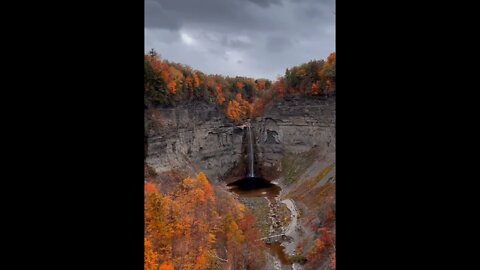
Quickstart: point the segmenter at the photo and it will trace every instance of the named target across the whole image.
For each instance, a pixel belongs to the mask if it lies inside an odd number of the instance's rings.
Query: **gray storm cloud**
[[[326,58],[330,52],[335,51],[335,0],[190,0],[145,0],[145,53],[153,48],[165,59],[185,64],[204,72],[213,74],[234,75],[274,79],[279,75],[283,75],[286,68],[312,60]]]

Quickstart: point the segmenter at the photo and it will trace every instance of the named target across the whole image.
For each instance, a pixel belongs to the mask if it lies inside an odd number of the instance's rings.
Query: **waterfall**
[[[249,144],[248,159],[249,164],[247,173],[247,177],[255,177],[254,170],[254,158],[253,139],[252,132],[250,124],[248,126],[248,134],[249,138],[248,142]]]

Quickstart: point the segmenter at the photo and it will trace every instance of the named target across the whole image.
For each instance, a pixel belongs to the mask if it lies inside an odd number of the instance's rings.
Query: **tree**
[[[194,73],[194,86],[195,88],[199,88],[200,86],[200,79],[197,73]]]
[[[223,105],[223,104],[225,101],[225,97],[223,96],[222,89],[221,85],[217,85],[215,89],[216,89],[217,97],[217,101],[219,105]]]
[[[261,91],[266,89],[266,81],[264,80],[256,80],[256,85],[258,90]]]
[[[286,90],[285,78],[281,77],[277,79],[278,80],[274,82],[273,87],[274,91],[277,92],[279,97],[284,97]],[[288,69],[287,70],[288,72]]]
[[[313,83],[311,87],[311,94],[314,95],[318,95],[319,93],[319,83],[318,81],[314,83]]]
[[[233,100],[229,101],[227,109],[227,115],[232,121],[237,122],[240,120],[239,109],[240,105],[236,100]]]
[[[153,193],[158,192],[157,188],[155,186],[152,182],[147,182],[145,185],[145,193]]]
[[[159,270],[174,270],[174,269],[173,265],[169,262],[165,262],[160,266]]]
[[[236,85],[237,90],[241,91],[242,90],[244,89],[245,85],[243,82],[239,81],[237,81],[235,85]]]
[[[168,89],[171,94],[176,94],[177,86],[176,82],[174,81],[170,81],[167,85]]]
[[[144,238],[144,269],[147,270],[157,270],[159,266],[158,265],[158,257],[159,259],[158,253],[154,250],[153,249],[152,244],[150,240],[146,238]]]
[[[202,252],[202,254],[198,257],[195,265],[194,270],[202,270],[206,269],[208,265],[207,266],[207,261],[206,254]]]
[[[214,199],[213,187],[212,187],[207,178],[204,172],[200,172],[197,177],[197,178],[201,185],[204,192],[205,192],[205,196],[208,201],[213,201]]]
[[[145,230],[146,237],[151,241],[152,245],[159,254],[159,259],[168,259],[171,257],[172,239],[174,231],[170,212],[171,206],[174,204],[169,196],[164,196],[158,192],[148,192],[145,196],[144,210]]]

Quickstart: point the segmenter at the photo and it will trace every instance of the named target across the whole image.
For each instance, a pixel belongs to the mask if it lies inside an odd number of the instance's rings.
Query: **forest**
[[[238,269],[261,269],[265,262],[262,256],[265,245],[262,241],[254,241],[260,238],[260,234],[254,225],[256,219],[246,210],[244,205],[235,200],[225,191],[220,190],[210,184],[205,174],[201,171],[196,178],[186,177],[175,191],[163,195],[160,191],[161,187],[151,182],[145,184],[144,220],[145,224],[145,236],[144,240],[145,250],[145,270],[164,270],[183,269],[188,270],[221,269],[223,263],[228,263]]]
[[[249,118],[261,116],[267,105],[274,100],[279,100],[287,96],[331,96],[336,94],[336,55],[334,51],[324,60],[313,60],[295,67],[287,68],[284,75],[273,81],[261,78],[233,77],[218,75],[209,75],[185,65],[164,60],[152,49],[144,58],[144,102],[146,107],[159,106],[172,106],[197,100],[202,100],[217,104],[230,120],[238,124]]]

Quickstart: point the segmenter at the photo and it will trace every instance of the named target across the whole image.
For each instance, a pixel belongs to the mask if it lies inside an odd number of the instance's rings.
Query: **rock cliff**
[[[171,108],[161,108],[146,110],[147,138],[147,148],[146,163],[158,173],[175,169],[190,171],[203,170],[211,180],[215,181],[224,176],[227,171],[238,163],[242,154],[241,152],[243,131],[231,123],[215,105],[204,103],[194,103]]]
[[[212,181],[226,180],[227,176],[241,177],[244,173],[246,149],[244,130],[237,127],[228,120],[216,105],[204,103],[193,103],[172,108],[164,108],[150,109],[146,111],[147,139],[147,146],[146,163],[158,173],[174,169],[180,169],[188,171],[194,171],[203,170]],[[334,153],[335,145],[335,102],[334,98],[327,99],[293,98],[272,104],[263,116],[252,121],[253,128],[256,140],[255,151],[255,170],[268,179],[273,181],[269,175],[264,175],[281,169],[281,162],[286,153],[303,153],[315,147],[322,152],[329,152]]]

